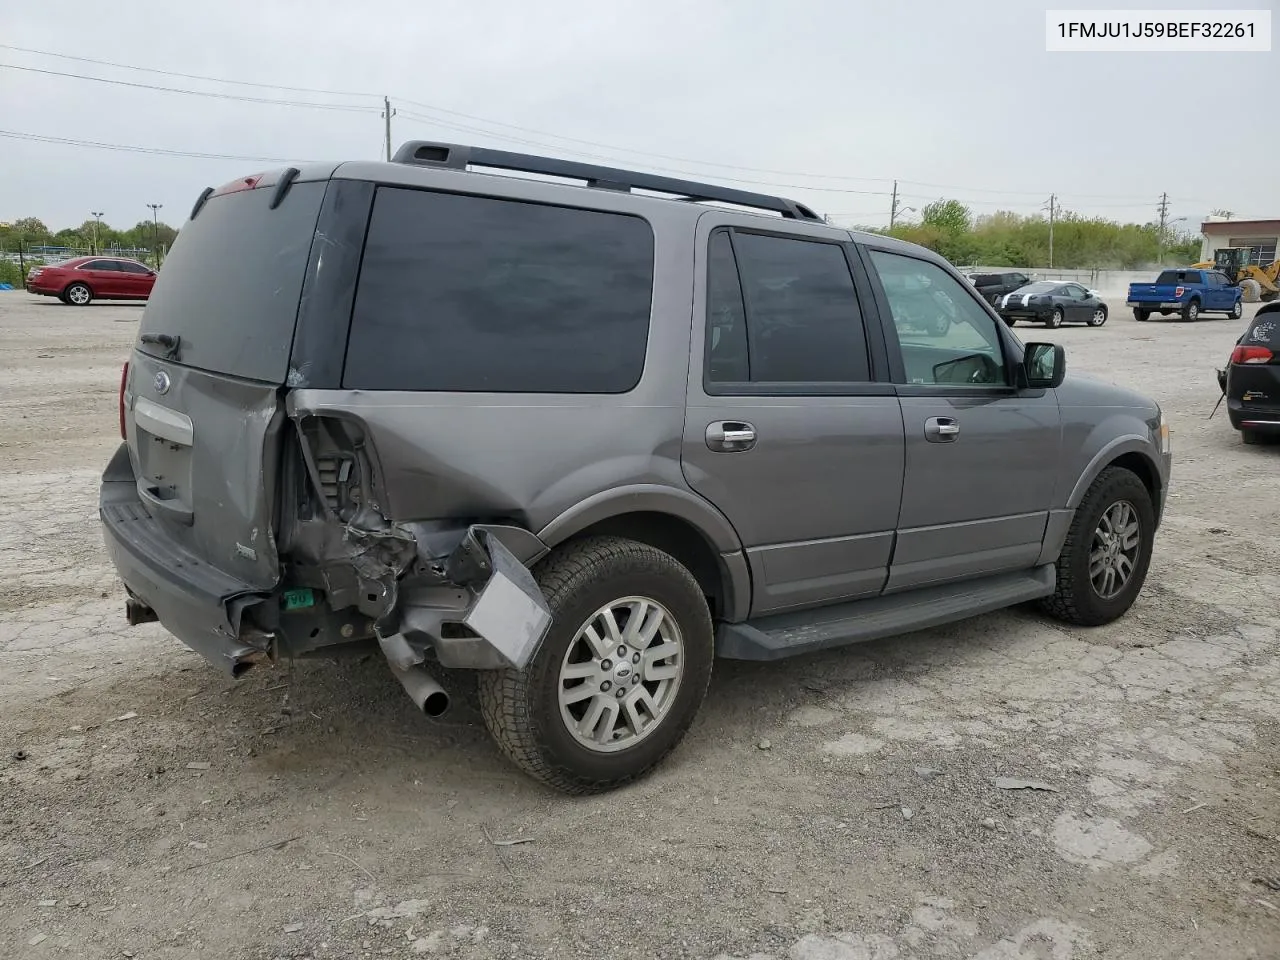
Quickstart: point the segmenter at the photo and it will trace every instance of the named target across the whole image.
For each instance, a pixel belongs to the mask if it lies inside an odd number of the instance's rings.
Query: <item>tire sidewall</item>
[[[86,284],[77,282],[67,287],[64,293],[65,302],[74,306],[86,306],[92,299],[92,291]],[[71,291],[82,287],[88,295],[83,302],[78,303],[71,297]]]
[[[1048,326],[1055,329],[1060,327],[1063,320],[1063,313],[1060,308],[1054,308],[1047,323]]]
[[[1192,300],[1187,306],[1184,311],[1184,318],[1189,321],[1193,321],[1198,320],[1200,309],[1198,301]]]
[[[1240,319],[1243,314],[1243,305],[1241,301],[1237,301],[1233,306],[1232,310],[1230,315],[1232,319]]]
[[[690,574],[686,581],[638,562],[634,556],[610,557],[605,567],[587,584],[576,585],[563,596],[548,597],[553,612],[553,624],[530,667],[529,698],[530,715],[549,761],[574,779],[609,782],[630,779],[661,761],[684,735],[701,705],[713,665],[714,655],[711,620],[706,602]],[[634,747],[611,753],[594,752],[581,745],[567,729],[559,712],[559,672],[565,654],[581,626],[602,606],[628,596],[642,596],[663,604],[680,628],[684,666],[675,702],[658,727]]]
[[[1095,315],[1090,317],[1090,325],[1097,327],[1101,327],[1106,323],[1108,316],[1106,309],[1102,307],[1100,320],[1096,315],[1098,311],[1095,310]]]
[[[1073,554],[1065,559],[1071,568],[1072,582],[1079,587],[1074,603],[1089,622],[1103,623],[1116,619],[1129,609],[1144,584],[1152,556],[1155,532],[1155,514],[1150,495],[1141,480],[1130,471],[1118,469],[1101,478],[1102,482],[1089,493],[1081,504],[1078,515],[1079,535],[1074,539]],[[1138,514],[1141,541],[1135,569],[1124,589],[1116,597],[1105,600],[1096,593],[1089,575],[1089,558],[1094,534],[1104,513],[1119,500],[1128,500]]]

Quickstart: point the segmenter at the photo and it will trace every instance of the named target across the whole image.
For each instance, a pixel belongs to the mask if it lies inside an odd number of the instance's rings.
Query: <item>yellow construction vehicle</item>
[[[1213,261],[1193,264],[1192,268],[1218,270],[1226,274],[1229,280],[1243,288],[1243,301],[1248,302],[1270,301],[1280,297],[1280,259],[1264,266],[1249,263],[1250,248],[1236,247],[1216,249]]]

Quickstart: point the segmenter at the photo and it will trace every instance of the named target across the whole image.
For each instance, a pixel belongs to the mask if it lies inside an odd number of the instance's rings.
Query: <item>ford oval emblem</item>
[[[171,384],[171,380],[167,372],[162,370],[156,373],[153,383],[156,393],[160,395],[166,394],[170,388]]]

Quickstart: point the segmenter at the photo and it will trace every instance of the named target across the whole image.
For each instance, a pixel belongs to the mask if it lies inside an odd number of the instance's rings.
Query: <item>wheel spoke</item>
[[[567,665],[562,670],[560,675],[561,681],[580,680],[599,678],[601,674],[601,667],[596,660]]]
[[[641,702],[638,696],[632,695],[623,702],[623,708],[628,724],[635,735],[641,734],[648,723],[653,721],[642,716],[639,709]]]
[[[644,600],[638,600],[631,606],[631,610],[623,637],[624,642],[633,648],[642,650],[648,646],[660,629],[665,619],[665,612],[661,607]]]
[[[602,659],[613,655],[615,646],[611,641],[601,635],[594,624],[590,624],[582,631],[581,638],[588,643],[595,657]]]
[[[560,704],[566,707],[596,695],[599,693],[599,685],[591,680],[586,680],[581,683],[571,687],[562,687],[559,696]]]
[[[614,608],[610,607],[605,609],[602,613],[600,618],[605,629],[605,638],[612,647],[616,648],[622,641],[622,635],[617,620]]]
[[[1129,557],[1123,554],[1117,557],[1115,567],[1117,575],[1119,579],[1119,585],[1122,586],[1127,582],[1133,569],[1133,564]]]

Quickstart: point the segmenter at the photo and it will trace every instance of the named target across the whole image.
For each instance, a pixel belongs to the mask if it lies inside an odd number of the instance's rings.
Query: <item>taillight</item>
[[[1232,364],[1266,364],[1272,362],[1275,356],[1270,349],[1260,346],[1237,345],[1234,349],[1230,359]]]
[[[128,377],[129,367],[129,363],[127,360],[122,369],[119,391],[118,402],[118,408],[119,426],[121,438],[127,440],[126,421],[125,417],[126,413],[125,397],[126,385]]]
[[[1181,286],[1177,286],[1175,289],[1175,298],[1181,298],[1185,291],[1185,287]]]

